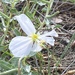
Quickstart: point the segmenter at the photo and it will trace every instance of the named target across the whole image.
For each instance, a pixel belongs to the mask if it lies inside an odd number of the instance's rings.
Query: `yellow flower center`
[[[31,37],[33,41],[36,41],[38,39],[38,35],[36,34],[32,34]]]

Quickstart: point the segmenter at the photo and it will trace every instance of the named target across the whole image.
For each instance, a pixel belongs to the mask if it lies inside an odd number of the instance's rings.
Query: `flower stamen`
[[[38,39],[38,35],[36,34],[32,34],[31,37],[33,41],[36,41]]]

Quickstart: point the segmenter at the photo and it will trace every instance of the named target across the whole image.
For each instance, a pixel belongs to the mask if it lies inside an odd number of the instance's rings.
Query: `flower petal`
[[[44,37],[40,39],[43,40],[47,43],[48,43],[53,46],[54,46],[55,39],[52,37]]]
[[[15,57],[22,57],[26,56],[30,53],[33,43],[30,38],[22,36],[18,36],[14,38],[13,38],[10,43],[9,46],[9,48],[12,53]]]
[[[32,51],[35,52],[39,52],[43,49],[42,48],[38,42],[36,42],[33,44]]]
[[[22,15],[15,16],[14,19],[16,19],[19,23],[22,29],[27,35],[31,35],[31,34],[36,32],[36,30],[33,24],[29,18],[24,14],[20,14]]]
[[[44,36],[49,36],[58,37],[58,35],[56,31],[54,30],[52,30],[52,31],[45,34],[41,35],[41,37]]]

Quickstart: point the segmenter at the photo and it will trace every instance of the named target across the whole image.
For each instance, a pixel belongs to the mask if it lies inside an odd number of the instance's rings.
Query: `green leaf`
[[[9,60],[10,63],[16,67],[18,67],[18,62],[19,58],[13,57]]]
[[[34,71],[33,70],[32,75],[38,75],[38,72]]]
[[[10,3],[14,0],[2,0],[2,2],[9,4],[12,4]]]
[[[74,3],[75,3],[75,0],[68,0],[70,1]]]
[[[11,8],[10,6],[10,12],[15,14],[19,12],[15,9],[17,8]]]
[[[9,17],[7,15],[0,11],[0,14],[1,16],[6,18],[9,19]]]
[[[41,6],[45,5],[47,3],[44,3],[40,1],[36,2]]]
[[[2,2],[9,4],[11,4],[13,2],[18,2],[20,0],[2,0]]]
[[[14,68],[14,66],[9,63],[5,61],[0,59],[0,68],[5,69],[3,70],[8,70]]]
[[[25,71],[29,73],[31,69],[31,66],[30,65],[26,65],[25,67]]]
[[[16,73],[18,69],[16,68],[6,71],[0,73],[0,75],[17,75],[14,73]]]
[[[1,56],[2,58],[7,59],[7,57],[12,56],[10,57],[14,56],[12,54],[8,52],[8,50],[4,51],[2,51],[3,53]]]
[[[41,52],[40,52],[36,54],[37,59],[39,60],[43,60],[43,56]]]
[[[45,19],[45,22],[48,27],[50,25],[50,21],[47,19]]]
[[[6,48],[6,46],[0,46],[0,51],[7,49]]]
[[[21,34],[16,27],[14,30],[13,30],[15,35],[18,36],[22,35]]]
[[[54,28],[60,28],[62,26],[58,24],[54,26],[56,27]]]
[[[4,38],[4,36],[1,36],[0,39],[0,45],[1,45]]]

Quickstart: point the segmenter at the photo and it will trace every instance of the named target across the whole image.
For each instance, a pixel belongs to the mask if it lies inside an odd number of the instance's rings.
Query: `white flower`
[[[42,48],[40,44],[41,44],[41,41],[43,41],[50,44],[50,45],[54,46],[54,41],[55,41],[53,37],[58,37],[58,35],[55,30],[52,30],[52,31],[45,34],[40,35],[39,33],[36,33],[36,30],[33,24],[29,18],[24,14],[22,14],[14,17],[19,23],[22,29],[27,35],[26,37],[24,36],[18,36],[12,39],[9,45],[9,48],[12,53],[15,57],[24,57],[28,55],[29,55],[29,54],[31,51],[36,52],[38,52],[42,50]],[[50,36],[52,37],[49,37]]]

